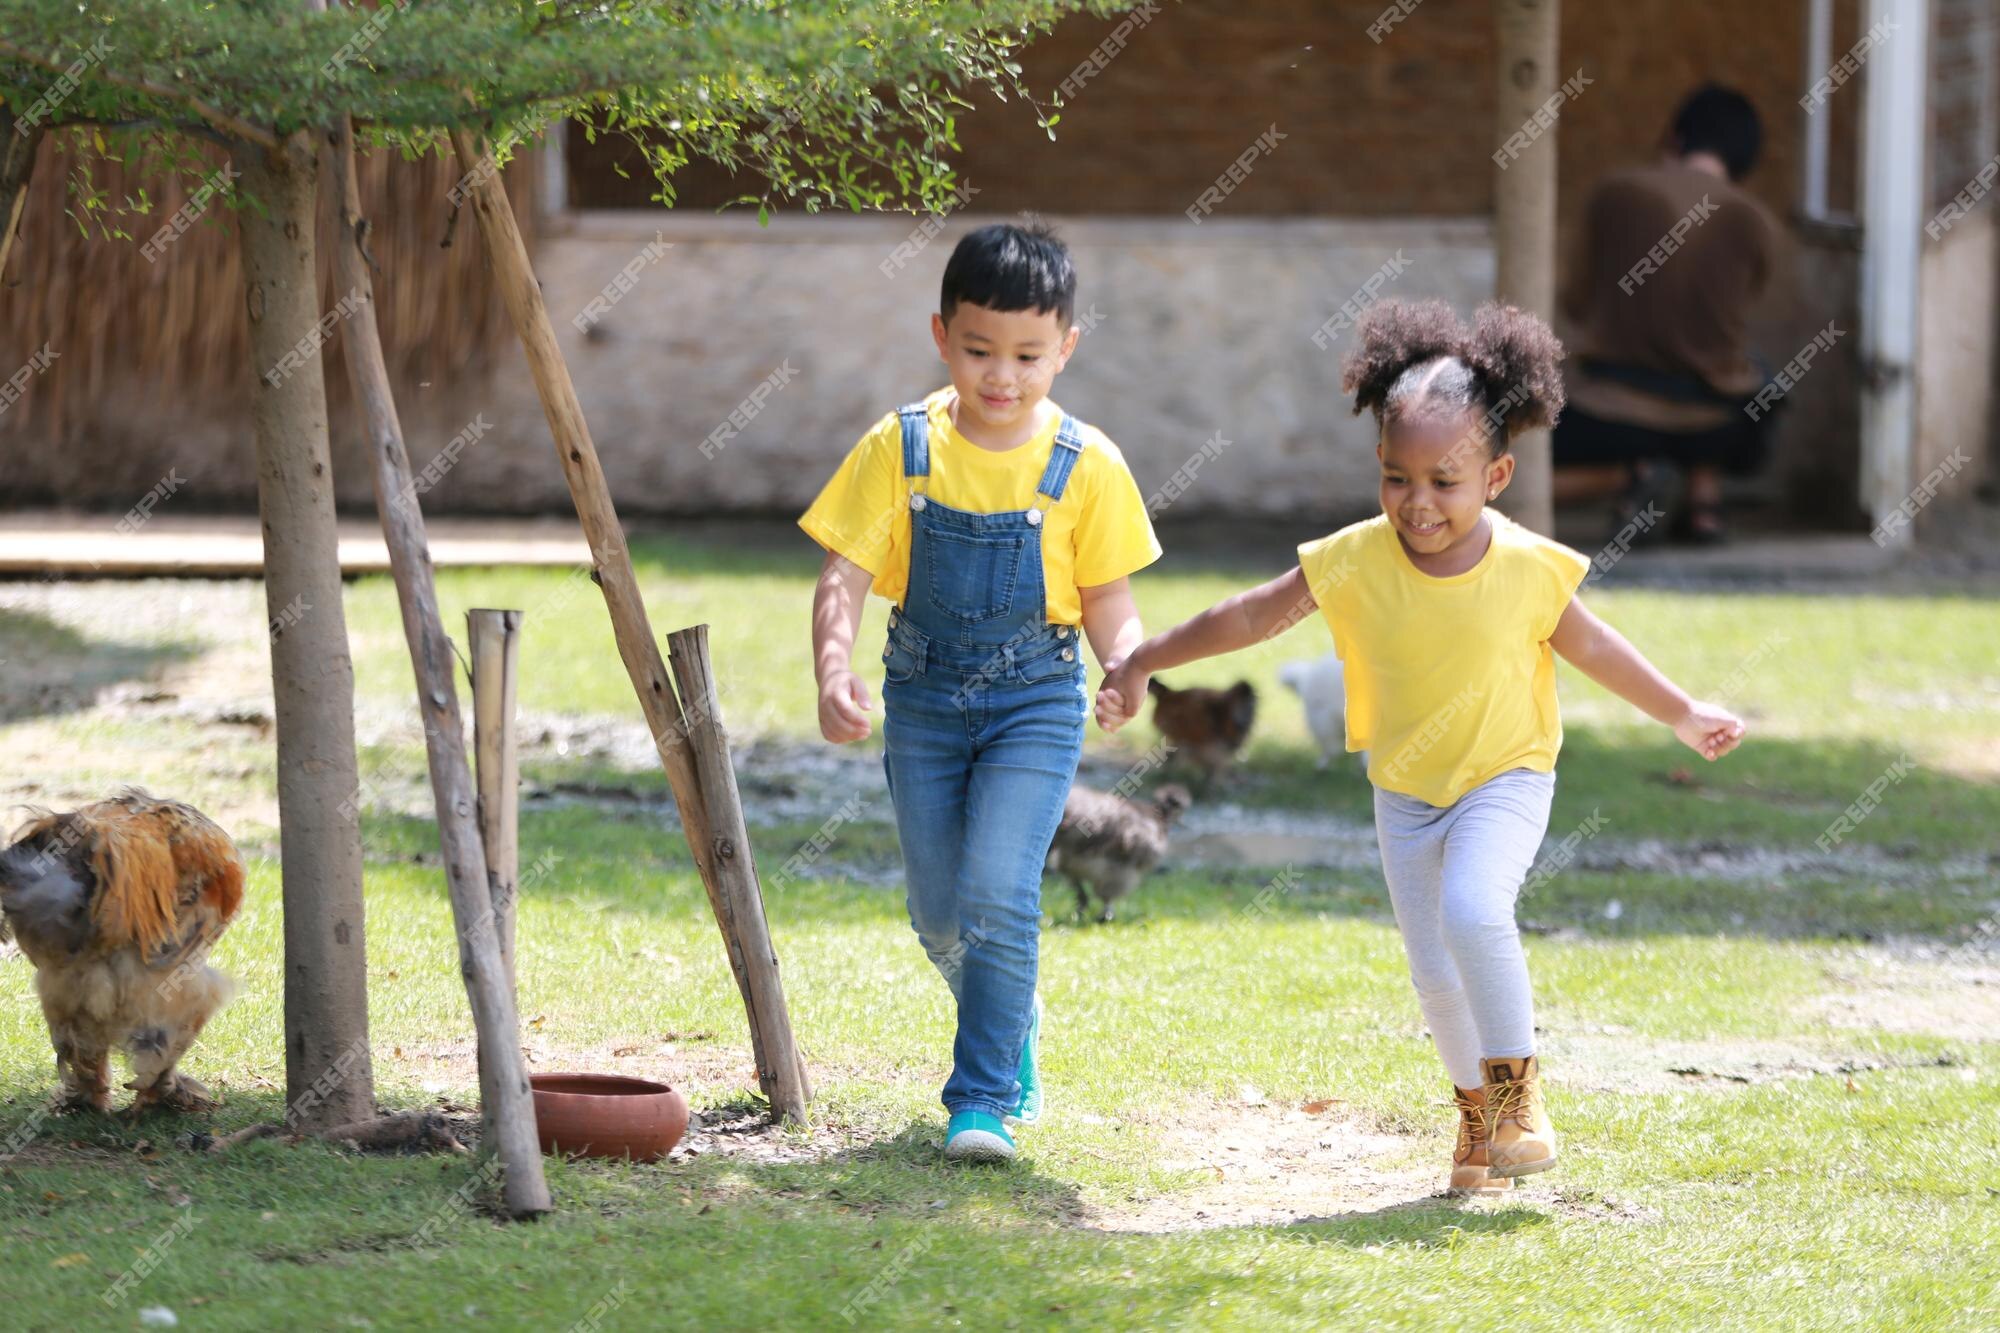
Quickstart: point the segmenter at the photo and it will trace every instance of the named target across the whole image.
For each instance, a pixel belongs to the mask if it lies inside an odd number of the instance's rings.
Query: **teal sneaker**
[[[1003,1162],[1012,1160],[1015,1154],[1015,1146],[1001,1119],[986,1112],[963,1111],[952,1114],[948,1123],[945,1150],[946,1160]]]
[[[1031,1024],[1023,1050],[1017,1077],[1021,1088],[1019,1100],[1007,1118],[1022,1124],[1034,1124],[1041,1118],[1043,1099],[1038,1070],[1038,1054],[1039,1034],[1042,1018],[1042,1003],[1037,995]]]

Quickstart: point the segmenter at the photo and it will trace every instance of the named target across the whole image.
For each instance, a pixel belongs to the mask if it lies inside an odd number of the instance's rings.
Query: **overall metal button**
[[[915,494],[910,497],[910,508],[914,511],[922,511],[927,506],[927,498],[922,494]]]
[[[1060,657],[1065,661],[1073,661],[1075,658],[1075,650],[1067,647],[1061,650]]]
[[[1025,513],[1024,518],[1027,523],[1031,526],[1039,526],[1043,518],[1042,512],[1038,509],[1032,508]]]

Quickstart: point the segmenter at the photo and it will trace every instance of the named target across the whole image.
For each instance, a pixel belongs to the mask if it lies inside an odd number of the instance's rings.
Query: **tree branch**
[[[99,67],[88,70],[86,76],[104,83],[138,92],[165,101],[187,105],[204,121],[225,133],[275,151],[281,146],[278,137],[270,130],[241,119],[209,105],[191,94],[146,80],[119,75]],[[27,51],[8,41],[0,38],[0,56],[59,74],[67,74],[69,67]]]

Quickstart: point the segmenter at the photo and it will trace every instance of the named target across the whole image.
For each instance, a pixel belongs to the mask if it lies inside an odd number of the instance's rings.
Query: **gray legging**
[[[1532,992],[1514,915],[1515,900],[1546,832],[1555,781],[1554,774],[1515,769],[1499,774],[1443,808],[1377,787],[1375,794],[1377,833],[1387,885],[1423,1013],[1451,1079],[1462,1088],[1481,1086],[1480,1059],[1527,1056],[1535,1051]]]

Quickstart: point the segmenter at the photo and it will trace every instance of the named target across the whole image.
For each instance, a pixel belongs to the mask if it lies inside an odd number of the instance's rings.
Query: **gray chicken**
[[[1092,889],[1102,905],[1099,921],[1112,921],[1115,903],[1131,892],[1143,876],[1159,863],[1167,851],[1169,826],[1192,804],[1188,789],[1177,784],[1161,786],[1150,804],[1080,786],[1072,787],[1046,862],[1046,870],[1066,876],[1076,889],[1079,916],[1087,915]]]

